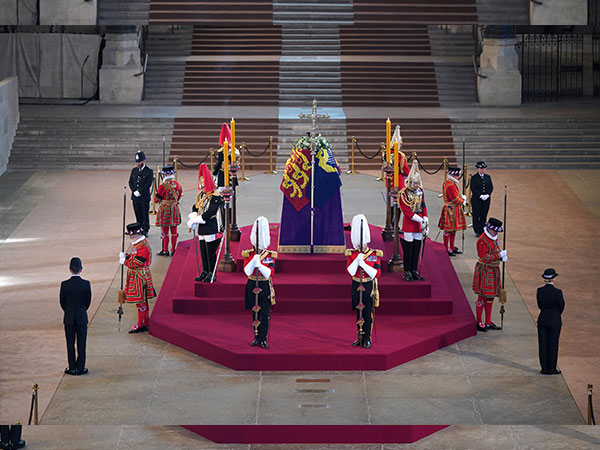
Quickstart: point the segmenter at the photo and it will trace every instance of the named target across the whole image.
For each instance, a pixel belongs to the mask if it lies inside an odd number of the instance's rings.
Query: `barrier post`
[[[360,172],[355,171],[355,150],[356,140],[354,136],[352,136],[351,143],[351,163],[350,170],[346,173],[349,174],[356,174]]]
[[[240,148],[241,152],[241,167],[242,175],[240,179],[240,181],[247,181],[250,179],[245,176],[245,161],[246,145],[243,141]]]

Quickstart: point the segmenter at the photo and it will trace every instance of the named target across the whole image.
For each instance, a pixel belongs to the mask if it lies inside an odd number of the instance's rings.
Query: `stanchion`
[[[37,383],[34,383],[32,387],[32,397],[29,416],[28,425],[32,425],[32,417],[33,419],[33,425],[39,425],[38,414],[38,401],[39,387]]]
[[[388,262],[388,272],[399,272],[403,271],[403,263],[402,259],[400,255],[399,234],[399,218],[400,214],[399,207],[397,199],[398,199],[399,191],[395,188],[390,191],[390,199],[393,203],[394,213],[394,227],[393,231],[394,247],[394,253],[392,257]]]
[[[355,170],[355,148],[356,140],[354,136],[352,136],[351,143],[351,163],[350,170],[346,172],[348,173],[346,174],[358,174],[359,172]]]
[[[385,181],[385,176],[383,167],[384,167],[382,163],[381,175],[375,180],[377,181]],[[380,146],[380,150],[382,155],[382,159],[385,161],[384,157],[385,153],[385,143],[382,142]]]
[[[213,173],[214,167],[214,153],[213,148],[211,148],[209,149],[210,161],[210,172]]]
[[[588,425],[596,425],[594,413],[593,408],[593,402],[592,398],[593,390],[593,384],[589,384],[587,385],[588,395],[588,422],[587,420]]]
[[[246,146],[245,142],[242,142],[241,147],[241,166],[242,176],[240,180],[241,181],[250,181],[248,180],[250,179],[245,176],[245,160]]]
[[[218,266],[220,271],[225,272],[236,272],[236,263],[231,254],[230,243],[230,238],[229,234],[230,230],[230,214],[229,203],[233,194],[233,190],[230,186],[226,186],[221,194],[225,202],[226,216],[225,232],[223,237],[225,240],[225,253],[222,260],[220,261]]]
[[[173,159],[173,163],[175,174],[175,181],[178,181],[178,157],[176,154]]]
[[[156,213],[156,208],[155,195],[153,195],[157,192],[158,186],[158,177],[160,176],[161,170],[161,166],[158,166],[157,169],[155,176],[153,178],[153,182],[151,194],[151,210],[148,214],[155,215]]]
[[[393,167],[386,162],[382,168],[382,172],[384,173],[386,182],[386,220],[384,229],[382,231],[382,237],[384,241],[391,241],[394,237],[394,231],[392,227],[391,219],[392,215],[391,196],[391,188],[393,173]]]
[[[232,202],[231,215],[232,215],[230,228],[229,235],[231,241],[240,242],[241,232],[237,224],[237,190],[236,186],[237,182],[237,172],[240,167],[238,166],[237,161],[229,167],[229,169],[231,184],[233,188]]]
[[[273,136],[269,136],[269,160],[270,158],[269,165],[269,171],[265,172],[267,174],[275,174],[279,173],[275,170],[274,171],[273,160]]]

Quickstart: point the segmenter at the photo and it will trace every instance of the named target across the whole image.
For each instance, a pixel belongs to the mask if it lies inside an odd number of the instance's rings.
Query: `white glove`
[[[204,224],[205,222],[201,215],[200,215],[195,212],[193,212],[188,215],[188,216],[190,220],[188,222],[188,228],[193,228],[190,226],[190,222],[192,224]]]
[[[503,258],[507,257],[507,251],[505,250],[501,250],[500,253],[501,258]]]
[[[356,259],[360,262],[364,261],[365,257],[365,254],[361,252],[361,253],[358,254]]]
[[[508,258],[506,257],[508,256],[504,256],[503,258],[502,256],[502,261],[505,262],[506,262]]]
[[[264,278],[268,280],[269,279],[271,275],[271,271],[269,267],[266,266],[259,262],[256,266],[263,276]]]
[[[466,205],[467,203],[467,199],[466,195],[463,195],[461,196],[463,200],[463,204]]]
[[[187,223],[188,229],[197,230],[198,224],[193,222],[190,218]]]
[[[255,266],[259,264],[260,264],[260,256],[257,254],[255,254],[252,259],[253,262]]]
[[[487,194],[482,194],[481,196],[480,194],[480,199],[483,201],[485,201],[491,196]]]
[[[365,262],[364,261],[360,261],[359,264],[365,272],[370,278],[375,278],[377,271],[376,269],[370,266]]]
[[[121,265],[124,264],[125,260],[126,260],[126,256],[125,253],[121,252],[120,253],[119,258],[119,262]]]
[[[412,220],[421,224],[423,224],[424,219],[416,214],[415,214],[411,217],[411,221]]]
[[[141,197],[141,195],[139,191],[137,190],[133,192],[134,196],[137,197]]]

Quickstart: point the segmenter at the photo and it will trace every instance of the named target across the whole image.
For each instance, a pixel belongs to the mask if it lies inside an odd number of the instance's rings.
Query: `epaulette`
[[[381,250],[376,249],[374,250],[377,257],[382,257],[383,255],[383,251]]]
[[[250,252],[254,251],[251,249],[249,250],[243,250],[241,253],[242,257],[247,258],[250,256]]]
[[[354,251],[353,249],[346,249],[345,252],[345,256],[351,256]]]
[[[269,250],[270,253],[272,258],[277,258],[278,256],[278,252],[276,251]]]

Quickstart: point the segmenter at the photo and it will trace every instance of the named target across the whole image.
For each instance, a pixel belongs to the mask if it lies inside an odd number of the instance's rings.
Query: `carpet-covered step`
[[[281,27],[275,26],[240,26],[234,27],[212,26],[195,26],[194,29],[191,50],[191,55],[242,55],[246,56],[257,55],[281,55]]]
[[[242,25],[273,25],[273,2],[269,0],[258,1],[248,0],[236,0],[225,2],[210,0],[151,0],[149,23],[178,24],[185,23],[190,24],[215,26],[215,25],[236,27]]]
[[[424,56],[431,55],[427,25],[398,25],[387,27],[382,27],[375,24],[361,24],[363,25],[344,26],[340,27],[340,34],[341,54],[345,56],[350,55],[365,55]]]
[[[376,313],[385,314],[412,315],[442,315],[451,314],[453,304],[450,298],[393,298],[389,298],[381,304]],[[324,314],[344,314],[350,310],[349,290],[346,286],[346,296],[337,298],[284,298],[277,296],[276,310],[281,313],[290,314],[300,314],[317,310]],[[239,296],[230,298],[214,297],[190,298],[173,298],[173,312],[180,314],[217,314],[238,313],[243,311],[243,298]]]
[[[298,0],[273,0],[273,23],[278,24],[304,26],[308,24],[321,24],[325,26],[332,25],[349,24],[353,24],[353,6],[351,0],[302,1]]]

